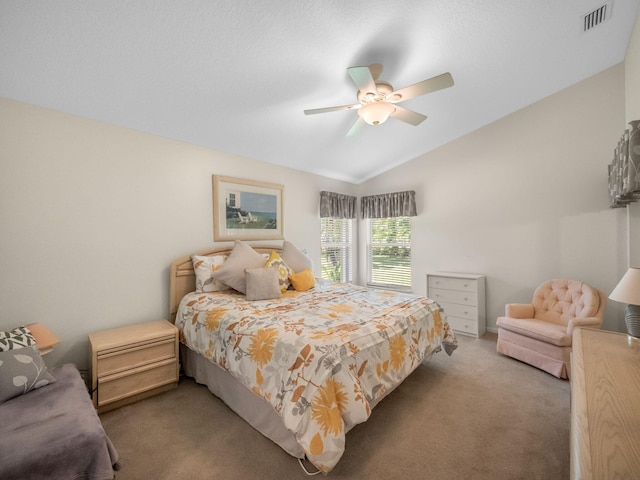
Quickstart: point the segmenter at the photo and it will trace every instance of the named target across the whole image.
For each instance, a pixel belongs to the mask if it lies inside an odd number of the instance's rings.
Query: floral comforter
[[[287,291],[280,299],[249,302],[241,294],[225,292],[188,294],[182,299],[176,319],[182,343],[225,369],[255,393],[269,402],[282,418],[285,425],[295,436],[310,461],[324,473],[329,472],[341,458],[345,447],[345,434],[352,427],[367,420],[373,406],[401,382],[424,360],[443,348],[450,355],[457,346],[457,341],[437,304],[430,299],[401,293],[366,288],[353,285],[320,283],[308,292]]]

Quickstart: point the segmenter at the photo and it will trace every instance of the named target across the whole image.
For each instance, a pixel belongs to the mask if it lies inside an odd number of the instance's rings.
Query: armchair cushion
[[[498,327],[529,337],[558,346],[570,346],[572,337],[567,332],[566,327],[554,323],[546,322],[534,319],[524,319],[505,317],[498,317],[497,322]]]

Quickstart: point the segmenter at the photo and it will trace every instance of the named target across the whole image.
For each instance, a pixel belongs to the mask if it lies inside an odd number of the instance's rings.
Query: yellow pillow
[[[300,272],[290,274],[289,277],[291,283],[296,291],[307,291],[315,286],[315,279],[313,274],[310,268],[306,268]]]
[[[265,265],[265,268],[276,267],[278,272],[279,285],[281,292],[285,292],[288,288],[290,284],[289,275],[294,273],[285,263],[277,252],[272,251],[268,260]]]

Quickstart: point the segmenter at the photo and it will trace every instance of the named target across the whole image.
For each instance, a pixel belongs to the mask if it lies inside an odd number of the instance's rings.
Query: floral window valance
[[[320,217],[324,218],[328,217],[333,218],[341,218],[352,219],[356,218],[356,197],[332,192],[322,191],[320,193]]]
[[[417,212],[414,191],[399,192],[361,197],[361,218],[382,218],[401,217],[416,216]]]

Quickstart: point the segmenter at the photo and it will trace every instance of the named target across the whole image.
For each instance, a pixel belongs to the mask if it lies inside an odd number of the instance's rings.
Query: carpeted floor
[[[481,340],[459,335],[460,347],[450,358],[442,351],[422,365],[400,386],[378,405],[367,422],[357,426],[348,434],[345,454],[327,478],[338,479],[515,479],[540,480],[568,479],[569,469],[570,383],[495,352],[496,334],[487,334]],[[122,467],[116,476],[116,480],[161,479],[307,479],[296,460],[249,426],[204,387],[187,378],[182,378],[177,389],[101,415],[104,426],[119,453]]]

